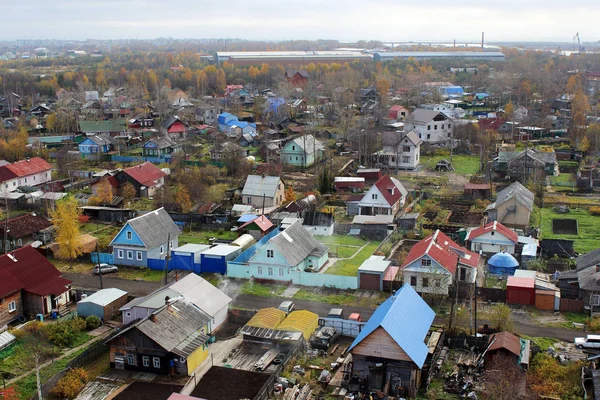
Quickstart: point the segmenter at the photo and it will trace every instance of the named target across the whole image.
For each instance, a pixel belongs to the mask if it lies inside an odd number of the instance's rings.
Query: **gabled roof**
[[[492,231],[498,232],[514,243],[518,243],[518,236],[516,232],[505,226],[501,222],[493,221],[471,231],[467,235],[466,240],[473,239],[480,236]]]
[[[599,265],[600,263],[600,248],[598,248],[580,256],[576,260],[576,266],[578,272],[589,267]]]
[[[415,124],[426,124],[433,120],[438,114],[442,114],[438,111],[423,109],[416,109],[406,118],[406,122],[409,122]]]
[[[497,207],[499,205],[511,200],[515,200],[519,202],[526,207],[530,212],[533,208],[534,198],[534,194],[528,189],[519,182],[516,181],[498,193],[496,200],[493,207]],[[488,209],[490,208],[488,205]]]
[[[426,255],[435,261],[449,272],[453,274],[456,272],[457,262],[463,265],[477,268],[481,256],[464,248],[459,245],[438,229],[434,233],[423,239],[412,247],[401,268],[404,268],[416,260]]]
[[[374,185],[379,191],[390,206],[392,206],[402,199],[403,196],[406,197],[408,193],[401,183],[396,178],[392,178],[387,175],[383,175]]]
[[[302,136],[301,136],[292,140],[294,144],[300,147],[300,149],[305,149],[306,144],[306,153],[311,154],[315,151],[324,149],[323,145],[311,134],[307,134]]]
[[[81,132],[86,133],[98,133],[117,132],[121,132],[126,130],[127,125],[127,121],[124,119],[117,119],[119,120],[95,121],[79,121],[79,127]]]
[[[144,147],[146,147],[150,142],[154,143],[157,147],[157,148],[162,149],[170,147],[176,147],[177,143],[167,136],[162,136],[160,137],[152,138],[145,142],[143,146]]]
[[[141,185],[145,186],[150,187],[157,185],[159,179],[167,175],[166,173],[159,168],[150,162],[146,162],[123,170],[123,173],[127,174]]]
[[[169,215],[162,207],[141,216],[129,220],[119,233],[128,225],[133,229],[147,248],[151,249],[167,243],[169,234],[172,241],[181,234],[179,229],[174,223]],[[114,240],[114,238],[111,242],[111,246]],[[119,235],[118,233],[115,238]]]
[[[281,183],[281,178],[277,176],[253,175],[248,175],[246,182],[242,191],[242,196],[262,196],[264,195],[269,198],[273,198],[275,196],[280,183]]]
[[[8,228],[7,237],[11,239],[17,239],[32,235],[53,225],[50,220],[33,213],[10,219],[7,221],[3,221],[0,225],[0,237],[4,238],[6,228]]]
[[[379,327],[383,328],[402,350],[408,355],[418,368],[422,368],[428,353],[428,348],[424,341],[435,317],[435,313],[416,292],[408,283],[378,307],[349,348],[350,352],[359,344]]]
[[[272,226],[273,228],[273,224],[265,215],[261,215],[261,216],[254,218],[249,221],[246,222],[238,228],[238,230],[245,229],[249,226],[254,224],[255,225],[263,232],[264,232],[268,231]]]
[[[308,78],[308,72],[305,70],[287,70],[285,74],[287,78],[293,77],[294,75],[298,74],[304,78]]]
[[[312,226],[323,226],[330,227],[334,222],[334,214],[329,213],[317,212],[305,212],[303,220],[303,225]]]
[[[114,144],[114,141],[111,136],[104,134],[99,134],[101,135],[96,135],[90,136],[86,139],[88,139],[95,143],[96,145],[101,146]]]
[[[488,343],[493,343],[488,349],[488,351],[493,351],[501,349],[505,349],[514,354],[519,358],[521,354],[521,343],[519,338],[510,332],[504,331],[491,335],[489,339]]]
[[[42,158],[38,157],[34,157],[29,159],[18,161],[11,164],[7,164],[3,166],[0,166],[0,181],[4,181],[15,178],[28,176],[42,172],[51,170],[52,166]]]
[[[20,286],[27,292],[37,295],[43,296],[50,295],[60,295],[67,291],[72,281],[61,277],[61,272],[56,269],[49,260],[31,246],[25,246],[10,253],[0,256],[0,270],[7,272],[16,280],[20,282]],[[13,284],[16,282],[12,280]]]
[[[181,120],[180,119],[178,116],[172,116],[164,122],[163,121],[162,127],[166,129],[168,129],[174,124],[177,122],[181,122],[183,124],[187,127],[188,125],[187,123]]]
[[[170,289],[177,291],[183,295],[186,300],[192,303],[201,310],[212,317],[224,307],[231,303],[232,299],[209,282],[203,278],[193,273],[170,285]]]
[[[281,232],[269,240],[267,243],[273,246],[279,252],[281,256],[285,258],[289,265],[294,266],[298,265],[301,261],[305,260],[309,255],[320,256],[327,252],[328,248],[315,239],[302,225],[301,222],[297,221]]]

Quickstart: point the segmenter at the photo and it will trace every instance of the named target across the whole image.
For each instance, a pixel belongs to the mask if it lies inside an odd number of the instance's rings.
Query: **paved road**
[[[530,336],[549,337],[571,342],[575,337],[585,335],[582,332],[561,328],[539,326],[532,323],[525,318],[516,315],[515,322],[516,329],[519,333]],[[160,287],[160,282],[136,281],[103,276],[104,288],[114,287],[124,290],[136,296],[146,295]],[[276,307],[282,302],[290,298],[266,297],[242,294],[236,296],[234,291],[226,291],[234,299],[233,306],[250,309],[259,309],[267,307]],[[73,281],[73,286],[77,288],[98,290],[100,286],[98,276],[70,273],[63,273],[64,277]],[[297,309],[305,309],[322,316],[326,315],[330,309],[337,306],[319,302],[293,299]],[[346,314],[354,312],[361,313],[363,320],[367,320],[372,314],[374,310],[369,308],[352,306],[345,309]],[[446,323],[445,318],[436,317],[435,323],[442,325]],[[478,324],[484,324],[489,321],[479,320]]]

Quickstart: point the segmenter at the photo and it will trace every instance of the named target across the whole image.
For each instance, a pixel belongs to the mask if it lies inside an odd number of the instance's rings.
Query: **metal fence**
[[[339,331],[341,335],[353,337],[357,337],[366,323],[352,320],[341,319],[337,318],[319,318],[319,326],[324,326],[331,327]]]

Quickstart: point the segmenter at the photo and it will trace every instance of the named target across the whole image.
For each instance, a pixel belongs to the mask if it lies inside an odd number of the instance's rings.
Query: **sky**
[[[456,41],[478,43],[483,31],[488,42],[529,41],[552,41],[572,43],[574,34],[579,32],[582,41],[596,41],[600,39],[600,32],[596,29],[600,6],[599,0],[579,0],[573,3],[554,0],[455,0],[430,0],[416,1],[394,0],[220,0],[38,0],[18,1],[0,0],[0,40],[39,39],[150,39],[159,37],[184,38],[238,38],[252,40],[299,40],[334,39],[346,42],[361,40],[379,40],[384,42],[425,41]]]

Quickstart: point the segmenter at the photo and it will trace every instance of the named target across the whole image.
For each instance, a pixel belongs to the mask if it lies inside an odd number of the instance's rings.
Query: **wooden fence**
[[[562,298],[560,300],[560,311],[563,312],[568,312],[581,313],[583,310],[584,304],[582,300],[579,300]]]

